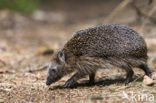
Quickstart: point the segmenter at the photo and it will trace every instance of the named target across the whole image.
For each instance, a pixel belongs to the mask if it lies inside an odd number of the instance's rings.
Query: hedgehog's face
[[[53,56],[56,58],[53,58],[52,62],[50,63],[47,69],[47,78],[46,85],[49,85],[59,80],[60,79],[62,78],[60,77],[63,77],[65,73],[64,74],[65,70],[64,69],[66,64],[65,61],[65,54],[64,54],[60,52],[59,52]]]

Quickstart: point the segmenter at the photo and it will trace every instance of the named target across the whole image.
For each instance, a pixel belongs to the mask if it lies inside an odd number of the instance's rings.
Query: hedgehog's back
[[[108,25],[104,25],[86,29],[85,30],[81,30],[75,33],[72,37],[65,45],[63,50],[67,51],[74,54],[76,56],[80,56],[84,55],[94,57],[122,57],[133,56],[138,58],[147,56],[147,50],[146,45],[143,38],[137,34],[134,30],[129,27],[123,25],[115,24],[106,24]]]

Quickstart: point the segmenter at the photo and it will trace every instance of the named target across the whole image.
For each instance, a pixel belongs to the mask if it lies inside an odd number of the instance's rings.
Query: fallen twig
[[[132,1],[130,0],[124,0],[110,13],[112,14],[108,15],[104,21],[104,23],[109,23],[112,19],[113,21],[113,19],[115,16],[116,15],[124,8]]]
[[[139,8],[139,7],[136,6],[135,1],[136,0],[132,0],[134,1],[131,3],[133,8],[134,8],[137,14],[139,21],[141,16],[142,17],[143,17],[149,20],[153,23],[156,24],[156,20],[153,16],[152,18],[151,15],[146,14],[142,12]],[[153,3],[153,0],[149,0],[148,2],[148,6],[149,5]],[[144,6],[146,5],[141,5]]]
[[[147,16],[147,18],[145,18],[145,19],[141,26],[139,31],[142,32],[144,28],[148,21],[149,20],[147,20],[149,16],[150,18],[155,11],[156,9],[155,5],[152,9],[152,11],[151,9]]]

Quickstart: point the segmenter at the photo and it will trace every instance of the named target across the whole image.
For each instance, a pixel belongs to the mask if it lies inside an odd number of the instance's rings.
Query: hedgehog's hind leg
[[[151,77],[152,73],[150,67],[146,64],[142,64],[138,67],[140,68],[144,71],[147,76]]]
[[[132,80],[133,82],[133,77],[134,73],[132,69],[129,69],[125,68],[127,73],[125,82],[126,84],[131,82]]]
[[[127,73],[125,82],[126,84],[132,81],[133,81],[133,77],[134,73],[132,69],[132,67],[128,61],[130,60],[126,59],[126,60],[123,58],[109,58],[109,63],[113,65],[123,69],[126,70]]]

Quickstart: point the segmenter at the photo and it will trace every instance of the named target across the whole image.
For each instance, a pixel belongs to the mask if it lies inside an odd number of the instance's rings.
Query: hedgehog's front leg
[[[97,73],[92,73],[90,74],[89,75],[89,85],[94,85],[95,81],[95,74]]]
[[[78,80],[84,77],[85,75],[86,77],[86,74],[81,72],[82,73],[78,72],[74,74],[71,78],[67,80],[63,87],[67,88],[74,87],[77,85],[77,80]]]

